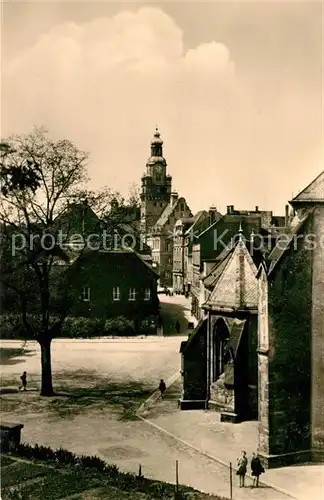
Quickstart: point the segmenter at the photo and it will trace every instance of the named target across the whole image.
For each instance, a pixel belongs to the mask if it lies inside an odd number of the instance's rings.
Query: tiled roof
[[[217,262],[217,264],[213,267],[211,271],[206,277],[203,281],[205,287],[208,288],[212,288],[215,286],[224,270],[229,260],[231,255],[231,251],[228,251],[227,255],[225,257],[224,256],[222,261]]]
[[[218,278],[215,287],[205,305],[215,308],[229,308],[233,309],[254,308],[256,309],[258,304],[258,288],[256,279],[257,269],[249,253],[243,240],[240,240],[230,254],[221,274]]]
[[[275,246],[270,254],[268,258],[269,264],[269,269],[268,273],[270,274],[276,266],[284,254],[290,246],[293,240],[295,235],[300,231],[303,225],[309,217],[312,210],[303,212],[302,214],[297,214],[291,223],[291,225],[287,228],[286,237],[284,240],[278,240]]]
[[[296,202],[324,202],[324,170],[302,191],[292,200],[292,204]]]
[[[175,203],[172,207],[170,203],[166,208],[165,208],[160,217],[157,221],[156,224],[156,226],[161,226],[163,227],[167,222],[170,216],[173,212],[175,208],[177,205],[177,203]]]
[[[203,231],[199,234],[198,238],[199,238],[209,231],[210,230],[215,226],[216,226],[221,219],[223,219],[224,216],[220,214],[219,214],[220,216],[214,223],[210,225]]]

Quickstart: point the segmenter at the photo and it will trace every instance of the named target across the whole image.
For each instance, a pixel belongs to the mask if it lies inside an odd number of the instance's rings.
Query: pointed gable
[[[307,202],[324,202],[324,170],[303,190],[292,200],[291,204],[302,202],[302,203]]]
[[[208,306],[214,308],[247,309],[257,309],[258,305],[258,298],[257,269],[249,253],[242,238],[237,244],[233,251],[206,304]]]
[[[295,238],[300,232],[302,229],[304,224],[307,220],[312,212],[313,208],[309,210],[302,210],[296,214],[290,225],[286,229],[286,233],[281,235],[286,237],[283,239],[278,238],[275,245],[270,254],[268,258],[269,268],[268,274],[271,274],[278,264],[283,256],[290,247]]]

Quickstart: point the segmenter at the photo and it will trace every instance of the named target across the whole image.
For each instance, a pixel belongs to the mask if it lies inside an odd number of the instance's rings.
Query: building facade
[[[133,320],[135,330],[143,329],[148,321],[155,331],[158,325],[159,301],[157,294],[157,285],[158,275],[152,267],[144,261],[141,255],[131,249],[122,248],[118,250],[101,250],[85,254],[75,262],[78,272],[74,274],[74,279],[71,287],[76,297],[70,315],[75,316],[112,318],[121,316]]]
[[[172,178],[167,172],[167,164],[163,154],[163,142],[157,129],[151,142],[151,155],[146,164],[146,171],[142,178],[141,207],[141,232],[145,240],[152,250],[152,259],[160,276],[160,283],[164,286],[172,287],[173,283],[173,237],[175,224],[178,219],[192,217],[191,211],[184,197],[179,197],[178,193],[172,191]]]
[[[205,211],[200,211],[196,213],[194,217],[183,219],[179,219],[176,223],[174,230],[173,243],[173,288],[179,293],[184,293],[189,294],[192,280],[191,273],[191,250],[194,239],[205,229],[221,216],[217,211],[216,207],[210,207],[209,212]]]
[[[141,233],[146,240],[149,232],[152,229],[165,209],[170,203],[171,199],[172,183],[172,177],[167,174],[167,163],[163,155],[163,141],[158,130],[157,128],[151,143],[151,155],[147,161],[146,166],[146,170],[142,178],[141,203],[141,220],[140,227]]]
[[[149,232],[147,241],[152,249],[152,258],[153,262],[157,267],[158,272],[160,276],[160,284],[171,288],[173,284],[173,261],[174,253],[173,249],[174,237],[174,230],[176,222],[181,218],[188,218],[193,217],[184,197],[179,198],[178,193],[171,193],[171,202],[165,209],[153,228]]]

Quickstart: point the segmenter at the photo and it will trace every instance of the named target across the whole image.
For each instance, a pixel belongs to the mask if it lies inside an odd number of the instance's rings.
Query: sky
[[[140,183],[150,151],[150,141],[157,125],[164,141],[164,153],[175,190],[185,197],[193,212],[214,205],[223,212],[228,204],[240,209],[271,209],[276,215],[284,214],[284,205],[323,170],[323,35],[323,5],[319,2],[244,2],[117,2],[21,2],[6,0],[2,3],[1,49],[1,137],[17,133],[28,133],[36,126],[44,126],[53,138],[66,138],[74,142],[77,147],[90,153],[89,172],[93,189],[107,186],[126,194],[133,183]]]

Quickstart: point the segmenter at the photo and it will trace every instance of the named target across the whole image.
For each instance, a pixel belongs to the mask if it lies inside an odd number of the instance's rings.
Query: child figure
[[[258,456],[254,453],[252,454],[251,467],[253,479],[253,487],[258,487],[259,485],[259,478],[261,474],[265,472],[265,471],[261,462]]]
[[[242,451],[242,455],[238,460],[237,466],[238,464],[238,469],[236,474],[239,476],[240,483],[239,485],[240,487],[244,487],[245,483],[245,477],[247,470],[247,463],[248,463],[245,451]]]
[[[166,385],[163,379],[160,380],[159,389],[161,393],[161,397],[163,398],[163,395],[166,389]]]
[[[22,383],[19,387],[19,391],[20,390],[23,388],[24,391],[28,390],[26,389],[27,383],[27,373],[25,370],[20,378]]]

